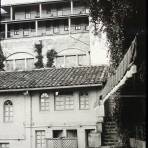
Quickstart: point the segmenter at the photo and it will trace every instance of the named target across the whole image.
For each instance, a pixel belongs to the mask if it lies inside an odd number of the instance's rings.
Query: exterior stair
[[[102,145],[105,146],[113,146],[117,145],[117,144],[119,140],[118,132],[117,127],[117,125],[115,121],[109,120],[108,121],[104,121],[103,127],[102,138]]]

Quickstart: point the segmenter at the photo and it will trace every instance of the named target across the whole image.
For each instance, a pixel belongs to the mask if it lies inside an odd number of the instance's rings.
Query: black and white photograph
[[[146,148],[146,47],[146,0],[0,0],[0,148]]]

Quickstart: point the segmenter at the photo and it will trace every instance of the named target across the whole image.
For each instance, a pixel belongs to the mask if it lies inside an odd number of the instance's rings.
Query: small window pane
[[[34,59],[32,58],[27,58],[26,61],[26,66],[27,70],[31,70],[34,69],[35,65],[34,67]]]
[[[59,67],[64,66],[64,56],[60,56],[56,57],[56,66]]]
[[[9,71],[13,71],[14,70],[14,66],[12,65],[14,65],[14,61],[12,60],[6,60],[6,70]]]
[[[89,109],[89,102],[88,93],[86,92],[80,92],[80,109]]]
[[[4,102],[4,121],[7,122],[12,122],[13,118],[13,105],[11,101],[9,100],[8,100]]]
[[[16,59],[15,62],[15,70],[25,70],[25,60],[23,59]]]
[[[43,111],[48,111],[49,109],[49,105],[50,105],[49,101],[49,97],[47,93],[42,93],[40,99],[40,110]]]

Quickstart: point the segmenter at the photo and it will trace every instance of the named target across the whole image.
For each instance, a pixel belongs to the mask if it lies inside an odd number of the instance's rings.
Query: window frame
[[[89,110],[90,108],[89,94],[88,91],[80,91],[79,94],[79,109],[82,110]],[[82,103],[80,102],[84,101],[83,102],[84,107],[82,107]],[[83,97],[83,101],[82,99],[81,101],[82,97],[81,96],[86,96],[88,97]],[[81,93],[85,94],[86,95],[81,95]],[[87,92],[87,96],[86,94]],[[88,105],[87,103],[88,101]]]
[[[10,143],[6,142],[2,142],[1,144],[0,142],[0,148],[9,148],[10,147]],[[3,143],[4,145],[8,145],[9,146],[2,147]]]
[[[75,30],[81,30],[81,25],[75,25]]]
[[[11,100],[7,100],[5,102],[4,100],[3,107],[3,121],[6,123],[12,123],[13,121],[14,115],[13,102]],[[7,111],[6,109],[7,105],[9,105]],[[12,103],[10,104],[4,104],[8,102],[9,101],[9,103]],[[6,115],[6,111],[8,114],[9,115]],[[12,116],[11,114],[12,112]],[[6,119],[7,117],[7,121]]]
[[[27,8],[25,11],[25,19],[31,19],[31,10]],[[28,18],[28,16],[29,16],[29,17]]]
[[[50,101],[49,94],[46,92],[44,92],[40,94],[39,101],[39,106],[41,113],[43,111],[44,112],[46,111],[50,111]],[[48,95],[49,96],[45,99],[44,97],[44,103],[43,101],[44,105],[45,106],[40,105],[43,103],[41,101],[42,97],[40,97],[44,94]],[[44,110],[41,108],[44,107]],[[45,105],[49,104],[48,105],[48,106]],[[46,108],[47,106],[48,108],[49,109]],[[47,102],[47,100],[48,100],[48,101]]]
[[[57,111],[67,111],[74,110],[75,105],[74,104],[75,104],[73,96],[73,91],[69,91],[71,92],[71,95],[64,94],[60,94],[56,95],[56,93],[54,93],[54,110]],[[57,102],[63,102],[63,109],[57,109]],[[68,105],[72,106],[72,108],[68,107],[70,108],[66,108],[66,105]],[[58,101],[55,99],[59,99],[59,98],[62,99],[64,100],[62,101]],[[66,98],[67,99],[68,96],[69,102],[68,100],[69,104],[67,104],[66,100],[67,102]],[[72,104],[70,104],[71,101],[74,103]],[[61,96],[58,98],[56,96]],[[60,106],[59,104],[58,107]],[[73,99],[71,100],[69,99]]]

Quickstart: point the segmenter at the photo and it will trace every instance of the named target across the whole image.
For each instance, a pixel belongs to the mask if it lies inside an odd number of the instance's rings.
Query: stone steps
[[[102,141],[102,144],[105,146],[112,146],[116,145],[116,144],[118,141],[118,134],[117,125],[115,121],[105,121],[103,125]]]

